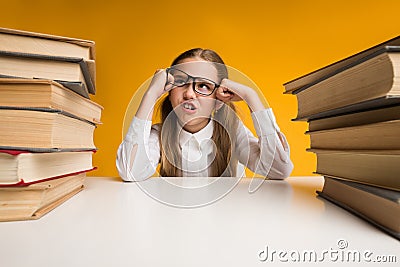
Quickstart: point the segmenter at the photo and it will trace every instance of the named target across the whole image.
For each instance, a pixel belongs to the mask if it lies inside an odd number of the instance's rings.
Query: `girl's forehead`
[[[174,68],[181,70],[192,76],[196,77],[200,77],[207,78],[212,80],[216,80],[218,77],[217,69],[215,68],[214,63],[208,61],[200,60],[196,58],[189,58],[174,66]]]

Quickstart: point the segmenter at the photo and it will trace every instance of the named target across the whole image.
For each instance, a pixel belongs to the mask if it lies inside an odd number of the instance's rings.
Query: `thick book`
[[[0,109],[0,146],[5,147],[12,147],[23,150],[28,147],[39,149],[76,149],[80,150],[85,149],[96,150],[93,139],[93,136],[96,125],[85,120],[81,120],[56,111],[47,110],[46,111],[13,109]]]
[[[81,174],[69,176],[53,180],[34,184],[27,186],[0,188],[0,221],[6,221],[29,220],[38,219],[52,210],[59,206],[64,202],[79,192],[84,188],[85,173],[81,173]]]
[[[82,58],[50,56],[22,53],[9,52],[0,50],[0,77],[13,78],[36,78],[54,80],[62,84],[66,87],[86,97],[90,96],[87,94],[95,94],[95,88],[94,77],[89,70],[94,68],[94,61],[87,61]]]
[[[0,28],[0,50],[4,51],[24,53],[37,54],[51,56],[77,57],[87,60],[95,60],[95,42],[93,41],[67,37],[59,36],[48,34],[32,32],[5,28]]]
[[[296,120],[307,120],[341,114],[352,111],[364,110],[375,107],[392,105],[396,103],[400,103],[400,46],[396,47],[388,47],[379,54],[369,59],[306,88],[294,92],[298,101],[298,112]]]
[[[95,48],[95,42],[93,41],[54,35],[41,33],[24,31],[20,30],[4,28],[0,28],[0,51],[46,56],[55,57],[81,58],[87,62],[91,62],[88,67],[94,83],[96,79],[96,74],[95,61],[96,57]]]
[[[45,153],[33,153],[28,151],[14,150],[4,150],[0,149],[0,187],[7,186],[18,186],[27,185],[45,180],[50,180],[77,173],[87,172],[94,169],[92,165],[92,157],[93,151],[74,151]]]
[[[368,124],[400,119],[400,105],[391,106],[372,109],[361,112],[357,112],[336,116],[321,119],[317,119],[308,121],[309,131],[315,131],[332,129],[345,127],[358,126]]]
[[[364,125],[338,128],[334,129],[315,131],[307,131],[306,134],[310,135],[310,143],[312,149],[344,150],[400,150],[400,120],[391,120],[382,122],[368,124]]]
[[[320,82],[324,80],[356,65],[367,60],[372,57],[380,53],[387,46],[400,46],[400,35],[387,41],[383,42],[365,50],[338,61],[295,79],[285,83],[284,85],[285,93],[295,93],[295,90],[303,90],[308,87],[312,85]]]
[[[387,233],[400,240],[400,192],[375,187],[346,181],[339,180],[326,176],[322,192],[317,191],[318,195],[332,202],[371,223]]]
[[[94,123],[99,124],[101,119],[101,114],[103,107],[96,103],[69,90],[60,84],[51,80],[33,79],[18,79],[0,78],[0,106],[4,107],[39,108],[52,109],[67,113]]]
[[[384,188],[400,191],[399,167],[400,165],[400,150],[380,150],[358,151],[336,151],[311,149],[310,152],[314,152],[317,157],[317,162],[316,173],[323,175],[334,176],[342,179]]]

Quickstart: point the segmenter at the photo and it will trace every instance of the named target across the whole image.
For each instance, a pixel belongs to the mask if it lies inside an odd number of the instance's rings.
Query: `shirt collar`
[[[179,144],[181,148],[192,138],[194,138],[200,145],[202,141],[211,139],[211,138],[213,134],[213,121],[211,118],[209,122],[203,129],[193,134],[189,132],[188,132],[182,128],[179,138]]]

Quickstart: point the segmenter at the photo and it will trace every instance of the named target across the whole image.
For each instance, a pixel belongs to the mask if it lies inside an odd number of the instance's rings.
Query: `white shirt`
[[[285,137],[280,131],[271,108],[251,113],[254,125],[258,138],[256,138],[246,126],[240,121],[237,130],[235,144],[235,153],[234,158],[239,161],[237,176],[243,175],[243,165],[247,167],[254,172],[272,179],[283,179],[289,176],[293,168],[293,165],[290,159],[290,151],[289,146]],[[160,160],[159,125],[155,125],[151,126],[152,122],[134,117],[132,121],[129,129],[123,141],[118,148],[116,164],[119,173],[122,179],[126,181],[141,181],[153,175]],[[214,157],[213,152],[214,145],[211,139],[213,132],[214,123],[211,119],[207,126],[198,132],[193,134],[182,129],[179,139],[179,147],[181,148],[183,176],[192,176],[205,177],[209,176],[209,167]]]

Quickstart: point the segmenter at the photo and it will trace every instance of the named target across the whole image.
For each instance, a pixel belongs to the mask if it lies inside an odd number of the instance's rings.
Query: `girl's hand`
[[[223,79],[218,89],[217,88],[216,96],[219,100],[225,103],[227,102],[234,101],[239,101],[244,100],[244,91],[248,90],[244,88],[246,86],[243,85],[228,79]],[[249,88],[247,88],[251,90],[253,89]]]
[[[239,101],[244,100],[248,105],[251,111],[255,111],[265,109],[269,104],[263,104],[260,99],[257,92],[253,89],[249,87],[239,83],[233,81],[228,79],[223,79],[218,89],[217,90],[216,95],[217,99],[225,103],[232,101]]]
[[[165,69],[158,69],[155,73],[146,92],[143,97],[135,116],[140,119],[147,120],[151,120],[153,112],[154,106],[157,101],[161,96],[172,88],[172,84],[166,84],[167,74]],[[171,77],[170,78],[171,81]]]
[[[172,88],[172,84],[166,84],[167,77],[167,73],[165,69],[158,69],[153,76],[151,82],[147,91],[147,93],[152,95],[157,99],[159,99],[163,94],[167,92]]]

